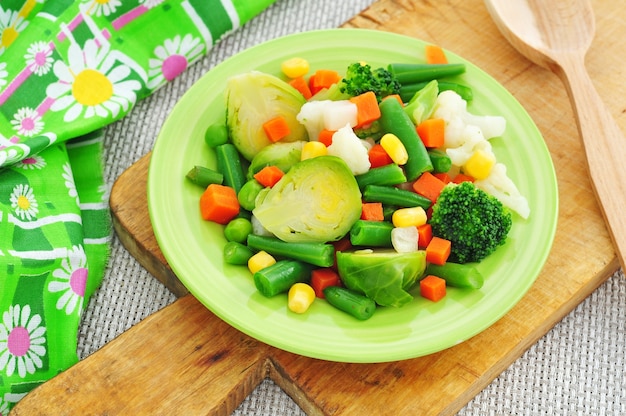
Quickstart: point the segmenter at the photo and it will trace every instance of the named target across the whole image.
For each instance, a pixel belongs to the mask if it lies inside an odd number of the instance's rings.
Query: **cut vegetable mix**
[[[217,170],[196,166],[186,174],[190,181],[205,189],[200,198],[201,218],[224,225],[224,263],[248,266],[258,291],[269,298],[285,292],[289,311],[305,314],[317,296],[361,321],[370,318],[378,306],[400,307],[412,301],[411,287],[418,285],[422,297],[437,302],[446,295],[446,286],[470,289],[480,289],[485,281],[475,265],[449,262],[454,244],[430,224],[434,208],[443,190],[471,180],[504,194],[492,177],[492,171],[508,180],[486,140],[504,131],[501,118],[471,115],[465,107],[472,98],[471,88],[447,78],[464,74],[465,64],[450,63],[439,45],[427,45],[425,53],[426,64],[396,63],[374,70],[364,63],[350,65],[344,78],[334,69],[317,68],[311,75],[308,61],[298,57],[284,61],[281,66],[282,78],[256,71],[231,77],[226,87],[226,123],[214,123],[205,131],[205,143],[216,152]],[[465,132],[447,131],[450,121],[469,123]]]

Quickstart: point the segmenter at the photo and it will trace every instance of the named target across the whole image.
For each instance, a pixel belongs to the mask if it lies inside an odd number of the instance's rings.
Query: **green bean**
[[[256,288],[263,295],[267,297],[271,297],[289,290],[292,285],[299,282],[307,282],[310,278],[311,273],[313,266],[307,263],[294,260],[279,260],[274,264],[254,273],[253,277]]]
[[[264,188],[256,179],[251,179],[244,183],[240,190],[238,194],[238,199],[240,206],[246,210],[251,211],[255,208],[256,205],[255,202],[258,195]]]
[[[301,243],[286,242],[274,237],[261,236],[253,234],[249,234],[247,241],[247,245],[254,250],[263,250],[272,255],[279,256],[308,263],[322,267],[331,267],[334,263],[334,247],[332,244],[320,243],[309,243],[305,242]]]
[[[216,123],[209,126],[206,131],[204,136],[205,142],[208,146],[214,148],[220,145],[224,144],[228,142],[228,133],[227,129],[225,125],[221,123]]]
[[[400,207],[393,205],[391,205],[383,204],[383,216],[385,221],[387,221],[391,222],[392,220],[393,213]]]
[[[247,237],[252,231],[252,226],[251,221],[245,218],[238,217],[232,220],[225,226],[224,231],[224,235],[228,241],[234,241],[239,243],[243,243],[247,242]]]
[[[447,284],[453,287],[479,289],[484,285],[484,278],[480,271],[476,268],[474,264],[468,263],[461,264],[451,262],[447,262],[443,265],[428,264],[425,270],[424,275],[432,274],[445,280]]]
[[[323,290],[324,296],[328,303],[340,310],[347,313],[360,320],[366,320],[373,316],[376,309],[376,304],[372,299],[340,286],[328,286]]]
[[[453,76],[459,75],[465,72],[466,69],[465,64],[460,63],[444,64],[419,64],[397,63],[388,64],[388,70],[394,74],[395,78],[401,85],[412,84]]]
[[[413,123],[398,100],[389,99],[381,101],[380,106],[381,113],[380,122],[384,131],[391,133],[398,137],[405,147],[409,156],[408,160],[404,167],[405,174],[408,181],[415,181],[424,171],[432,171],[433,167],[427,152],[427,150],[419,136]]]
[[[370,169],[365,173],[355,176],[355,178],[360,189],[366,188],[364,187],[372,184],[377,185],[395,185],[406,182],[407,180],[403,170],[400,166],[394,163]]]
[[[224,178],[222,174],[212,169],[201,166],[195,166],[186,174],[186,178],[190,180],[193,183],[205,189],[209,184],[222,184]]]
[[[468,86],[462,84],[444,81],[438,81],[438,86],[439,92],[448,90],[452,90],[461,96],[467,103],[473,99],[473,90]],[[429,82],[417,82],[419,83],[401,85],[399,94],[403,102],[407,102],[414,96],[416,92],[424,88]]]
[[[433,166],[433,172],[438,173],[444,173],[449,171],[452,166],[452,162],[450,157],[444,151],[436,149],[427,150]]]
[[[250,248],[243,244],[234,241],[230,241],[225,244],[223,252],[224,261],[229,264],[238,265],[246,265],[248,261],[254,253]]]
[[[380,202],[384,204],[393,205],[404,208],[420,206],[425,209],[429,208],[432,202],[428,198],[411,191],[389,186],[367,185],[363,192],[363,200],[366,202]]]
[[[392,223],[384,221],[357,220],[351,229],[349,234],[351,244],[355,246],[380,247],[391,247],[391,233],[394,227]]]
[[[231,186],[238,194],[246,180],[239,153],[233,144],[227,143],[215,147],[217,163],[217,169],[224,177],[224,185]]]

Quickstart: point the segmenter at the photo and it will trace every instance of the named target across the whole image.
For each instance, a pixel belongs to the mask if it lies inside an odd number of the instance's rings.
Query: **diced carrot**
[[[289,135],[290,131],[289,126],[285,118],[281,116],[277,116],[263,123],[263,128],[269,140],[273,142],[276,142],[284,138]]]
[[[428,148],[436,148],[444,145],[445,131],[445,121],[440,118],[436,118],[432,119],[428,119],[421,122],[416,128],[418,134],[424,144]]]
[[[346,236],[346,237],[343,238],[332,243],[335,251],[345,251],[351,248],[352,246],[351,241],[350,243],[350,238]]]
[[[445,280],[439,277],[432,275],[428,275],[420,281],[420,294],[421,296],[434,302],[441,300],[446,294],[446,285]]]
[[[476,180],[472,177],[466,174],[460,173],[458,173],[452,180],[453,183],[458,184],[466,181],[473,182]]]
[[[338,273],[334,270],[330,268],[320,268],[318,269],[314,269],[311,273],[311,278],[310,283],[313,288],[315,292],[316,297],[320,298],[324,298],[323,290],[329,286],[341,286],[341,281]]]
[[[428,245],[433,237],[432,232],[432,228],[431,224],[427,223],[417,227],[418,233],[418,247],[421,249],[425,249]]]
[[[310,75],[308,79],[308,85],[310,92],[311,90],[312,95],[314,95],[322,89],[320,86],[317,90],[315,77],[316,77],[315,73],[311,75]]]
[[[314,74],[309,77],[309,87],[313,95],[325,88],[328,88],[341,80],[341,77],[337,71],[326,69],[318,69]]]
[[[377,98],[374,92],[369,91],[349,99],[352,102],[357,105],[357,125],[354,127],[361,127],[367,125],[380,118],[381,114]]]
[[[413,184],[413,190],[417,193],[429,199],[434,203],[445,186],[445,183],[431,173],[429,172],[424,172]]]
[[[441,265],[445,264],[450,254],[451,250],[451,241],[435,236],[434,235],[426,248],[426,261],[437,265]]]
[[[400,95],[398,94],[392,94],[387,96],[386,96],[382,98],[382,102],[383,101],[387,99],[394,99],[398,100],[400,104],[404,106],[404,104]]]
[[[430,220],[432,217],[432,209],[433,205],[432,205],[426,210],[427,220],[427,221],[431,221]]]
[[[239,214],[240,207],[235,190],[231,187],[217,184],[210,184],[203,193],[200,198],[200,207],[201,215],[204,220],[211,221],[225,225],[231,220]]]
[[[383,207],[382,203],[378,202],[362,202],[362,207],[361,220],[379,221],[384,221]]]
[[[312,97],[312,93],[306,80],[303,76],[299,76],[299,77],[289,80],[289,84],[301,93],[306,100],[307,98],[307,100]]]
[[[452,180],[449,174],[445,172],[439,172],[437,173],[433,173],[433,176],[437,177],[439,179],[445,184],[447,184],[451,182]]]
[[[318,141],[323,143],[324,144],[328,147],[332,144],[332,138],[335,132],[334,130],[323,129],[319,134],[318,139]]]
[[[270,165],[263,168],[255,174],[253,176],[259,183],[265,187],[272,187],[284,176],[284,172],[278,167],[274,165]]]
[[[427,64],[447,64],[448,60],[443,49],[438,45],[427,45],[425,48],[425,56]]]
[[[335,259],[334,264],[330,267],[334,270],[337,270],[336,253],[340,251],[345,251],[349,250],[352,246],[349,236],[345,237],[332,243],[334,247],[335,255]]]
[[[370,149],[368,153],[370,163],[372,168],[383,166],[392,163],[392,159],[382,146],[378,143],[375,143]]]

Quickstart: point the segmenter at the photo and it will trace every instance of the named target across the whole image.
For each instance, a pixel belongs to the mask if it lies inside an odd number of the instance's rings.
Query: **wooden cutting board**
[[[369,28],[400,33],[436,43],[479,65],[512,92],[532,116],[546,140],[557,170],[560,203],[558,228],[553,248],[544,269],[527,295],[504,317],[481,334],[453,348],[421,358],[381,364],[353,364],[326,362],[281,351],[255,340],[224,323],[189,295],[168,267],[154,238],[146,209],[146,178],[150,155],[144,157],[119,177],[112,191],[110,203],[118,235],[130,252],[181,299],[142,321],[97,352],[30,393],[13,410],[14,415],[139,414],[229,415],[266,376],[272,378],[309,414],[453,415],[553,326],[618,269],[618,263],[586,174],[584,157],[569,102],[562,84],[554,75],[530,63],[515,52],[500,35],[480,0],[381,0],[346,23],[345,27]],[[597,35],[588,58],[589,73],[622,130],[626,132],[625,97],[626,62],[623,58],[623,41],[626,36],[626,10],[607,0],[593,1],[597,16]]]

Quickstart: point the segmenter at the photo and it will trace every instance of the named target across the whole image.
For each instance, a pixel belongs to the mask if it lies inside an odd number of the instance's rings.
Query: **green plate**
[[[479,265],[486,279],[483,289],[474,291],[450,288],[447,296],[436,304],[416,296],[411,304],[400,309],[380,308],[371,319],[361,322],[321,301],[316,301],[305,315],[294,314],[287,309],[286,294],[267,299],[256,291],[251,275],[246,268],[223,264],[222,249],[225,243],[221,226],[203,221],[198,213],[201,190],[187,181],[184,175],[195,165],[215,166],[215,155],[204,143],[204,132],[210,124],[219,120],[224,115],[224,87],[227,77],[252,70],[258,70],[279,75],[281,61],[297,55],[307,59],[314,68],[330,68],[343,72],[351,62],[366,61],[376,68],[392,62],[413,62],[424,53],[425,43],[416,39],[386,32],[357,29],[333,29],[295,34],[260,44],[226,60],[207,73],[181,98],[164,124],[152,153],[148,179],[148,200],[150,216],[158,243],[172,270],[193,295],[217,316],[248,335],[272,346],[309,357],[342,362],[368,363],[401,360],[430,354],[456,345],[485,330],[513,307],[531,287],[547,259],[555,233],[558,209],[556,175],[550,156],[538,129],[521,105],[496,81],[474,65],[449,52],[448,57],[451,62],[465,62],[468,70],[460,79],[473,87],[474,99],[469,108],[472,113],[504,116],[507,120],[506,134],[491,141],[497,158],[507,165],[509,175],[529,202],[532,214],[527,221],[516,216],[507,243]]]

